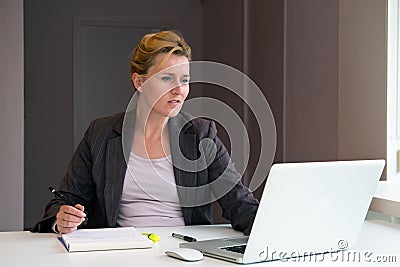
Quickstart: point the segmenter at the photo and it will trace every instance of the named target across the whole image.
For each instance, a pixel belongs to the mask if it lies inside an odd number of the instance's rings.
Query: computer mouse
[[[182,260],[187,261],[192,261],[190,262],[202,260],[203,258],[203,254],[199,251],[194,249],[188,248],[174,248],[176,249],[172,249],[165,252],[166,255]]]

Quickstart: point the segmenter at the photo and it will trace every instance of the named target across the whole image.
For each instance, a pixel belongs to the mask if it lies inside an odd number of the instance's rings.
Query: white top
[[[122,227],[127,226],[143,227],[156,226],[179,226],[184,225],[183,217],[177,192],[171,156],[158,159],[147,159],[139,157],[131,153],[125,177],[122,194],[119,215],[117,221],[117,225]]]

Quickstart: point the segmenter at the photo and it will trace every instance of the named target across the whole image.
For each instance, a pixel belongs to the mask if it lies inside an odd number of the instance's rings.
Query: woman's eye
[[[181,80],[181,83],[184,84],[188,84],[190,80],[189,78],[185,78]]]
[[[168,82],[166,81],[170,81],[173,79],[170,77],[166,76],[161,78],[162,80]]]

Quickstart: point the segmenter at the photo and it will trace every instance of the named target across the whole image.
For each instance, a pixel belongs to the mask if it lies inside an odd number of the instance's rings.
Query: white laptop
[[[194,242],[180,243],[180,247],[187,247],[199,250],[205,255],[242,264],[278,260],[337,251],[352,247],[357,240],[376,187],[385,165],[385,160],[363,160],[361,161],[345,161],[275,164],[271,168],[250,235],[244,237],[217,239]]]

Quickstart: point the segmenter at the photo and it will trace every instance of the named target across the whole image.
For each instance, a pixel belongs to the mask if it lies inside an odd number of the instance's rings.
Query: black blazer
[[[248,234],[251,228],[258,206],[258,202],[249,190],[241,182],[241,176],[236,170],[225,148],[216,135],[216,128],[214,123],[208,120],[195,118],[181,111],[177,116],[169,119],[168,124],[172,159],[179,200],[181,204],[185,225],[212,224],[211,204],[214,195],[223,209],[223,217],[229,220],[234,228]],[[88,228],[116,227],[120,203],[127,166],[125,159],[129,159],[136,116],[134,112],[122,113],[92,121],[69,164],[65,175],[61,182],[59,189],[71,202],[84,205],[89,219],[87,224]],[[43,218],[33,227],[32,232],[51,232],[51,227],[55,221],[55,216],[61,205],[67,204],[55,197],[47,204]]]

